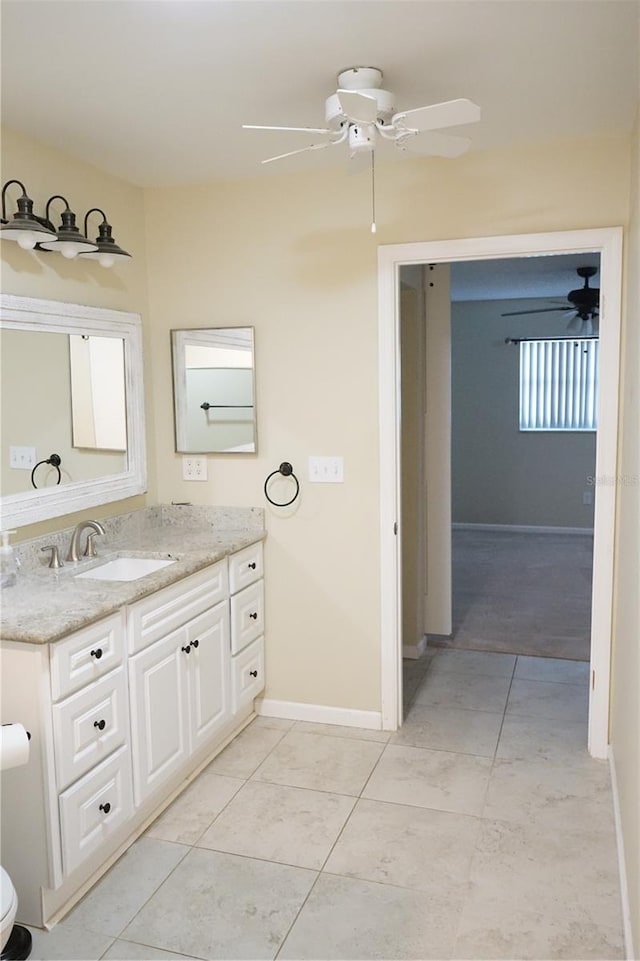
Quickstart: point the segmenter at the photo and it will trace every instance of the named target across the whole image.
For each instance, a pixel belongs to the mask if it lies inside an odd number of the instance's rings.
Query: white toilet
[[[0,864],[0,961],[25,961],[29,956],[33,939],[30,932],[27,928],[14,923],[18,906],[18,898],[10,876]],[[31,736],[19,725],[6,724],[0,727],[0,769],[5,769],[25,764],[28,757],[28,740]],[[17,752],[13,751],[12,734],[26,744]],[[13,727],[14,732],[7,732]],[[9,739],[5,736],[9,733]]]
[[[5,870],[0,865],[0,961],[23,961],[29,957],[32,940],[31,933],[25,928],[20,925],[14,925],[18,904],[17,896],[11,879]]]
[[[15,918],[18,903],[16,893],[10,878],[4,869],[0,865],[0,947],[3,958],[6,943],[9,939]]]

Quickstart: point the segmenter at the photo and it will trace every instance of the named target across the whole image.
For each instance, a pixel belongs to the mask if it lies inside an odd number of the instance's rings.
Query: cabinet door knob
[[[257,620],[258,616],[258,612],[254,612],[249,614],[249,617],[255,620]]]
[[[104,803],[106,804],[100,804],[99,806],[99,810],[103,811],[106,815],[110,812],[111,808],[111,806],[109,802]]]
[[[98,728],[100,731],[104,730],[104,729],[106,725],[106,720],[102,719],[98,721],[94,721],[94,727]]]
[[[187,645],[182,647],[181,650],[187,654],[189,654],[191,649],[191,647],[188,643]]]
[[[98,660],[102,657],[103,652],[101,648],[96,648],[95,650],[91,650],[90,655]]]
[[[258,674],[258,672],[257,670],[253,670],[249,672],[250,676],[257,678]]]
[[[257,569],[256,568],[256,562],[249,562],[248,565],[249,568],[253,570]]]
[[[200,643],[198,639],[194,639],[191,643],[192,647],[197,649],[199,647],[199,643]]]

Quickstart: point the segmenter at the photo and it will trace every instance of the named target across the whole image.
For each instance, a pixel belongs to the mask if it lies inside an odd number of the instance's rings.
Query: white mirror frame
[[[0,498],[1,529],[9,529],[68,514],[143,493],[147,488],[142,347],[142,323],[139,315],[115,310],[27,298],[11,295],[0,295],[0,328],[73,334],[116,335],[124,339],[127,435],[127,469],[122,472],[86,481],[78,481],[58,486],[32,490]]]

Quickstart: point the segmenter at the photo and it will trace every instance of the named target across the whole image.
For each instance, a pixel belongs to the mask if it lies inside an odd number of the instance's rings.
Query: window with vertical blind
[[[597,430],[598,360],[598,340],[592,338],[558,339],[520,341],[520,409],[519,426],[521,431],[593,431]]]

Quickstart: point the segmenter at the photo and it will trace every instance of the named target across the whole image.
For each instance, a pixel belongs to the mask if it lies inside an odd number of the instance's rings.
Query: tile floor
[[[34,931],[33,961],[60,959],[376,959],[616,959],[624,957],[611,792],[607,764],[590,759],[585,749],[588,667],[586,663],[467,651],[432,651],[419,662],[407,662],[405,692],[409,712],[402,730],[396,734],[260,718],[254,721],[147,831],[70,914],[50,932]]]

